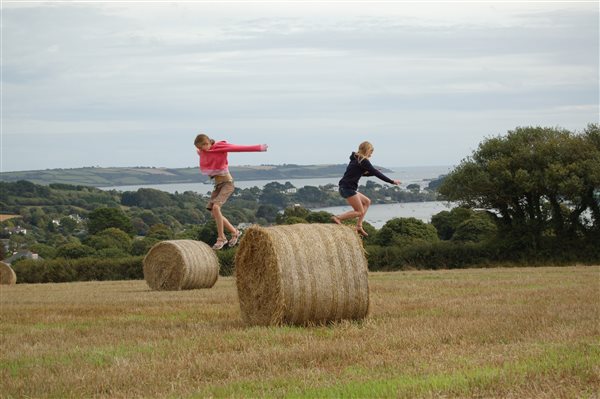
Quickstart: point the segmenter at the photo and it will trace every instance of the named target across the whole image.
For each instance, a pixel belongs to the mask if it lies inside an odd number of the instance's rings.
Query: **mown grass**
[[[332,397],[491,397],[594,398],[600,390],[600,266],[584,267],[485,269],[375,273],[370,274],[371,317],[361,322],[345,322],[319,327],[247,327],[241,322],[234,278],[220,278],[213,289],[176,292],[151,292],[143,281],[99,282],[5,286],[0,287],[0,397],[104,397],[108,398],[153,397],[192,398],[217,397],[289,397],[293,398]]]

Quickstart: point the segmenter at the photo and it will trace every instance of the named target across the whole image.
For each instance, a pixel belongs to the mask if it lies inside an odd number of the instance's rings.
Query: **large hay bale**
[[[159,242],[153,246],[143,260],[143,267],[144,277],[149,287],[155,290],[183,290],[201,288],[209,288],[213,286],[218,278],[219,264],[218,258],[210,246],[203,242],[191,240],[172,240]]]
[[[16,274],[12,268],[7,264],[3,262],[0,262],[0,284],[3,285],[12,285],[16,284],[17,279]]]
[[[331,224],[296,224],[263,228],[254,226],[245,231],[236,256],[236,281],[242,316],[247,324],[254,325],[271,325],[290,324],[303,325],[318,324],[345,319],[361,319],[367,316],[369,307],[368,267],[361,240],[355,231],[349,227]]]

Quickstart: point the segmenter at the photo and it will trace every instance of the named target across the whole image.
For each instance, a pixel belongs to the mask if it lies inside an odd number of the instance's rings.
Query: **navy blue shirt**
[[[344,174],[338,184],[341,187],[356,190],[358,189],[358,182],[362,176],[375,176],[384,181],[394,185],[394,181],[383,174],[372,165],[369,160],[365,158],[359,163],[357,155],[353,151],[350,157],[350,161]]]

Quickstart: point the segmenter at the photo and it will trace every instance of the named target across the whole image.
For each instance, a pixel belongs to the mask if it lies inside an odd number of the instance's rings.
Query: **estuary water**
[[[365,220],[379,230],[389,219],[400,217],[413,217],[427,223],[431,221],[432,216],[442,211],[448,211],[457,205],[452,203],[441,201],[431,201],[427,202],[416,202],[385,204],[374,204],[369,207]],[[312,209],[314,211],[326,211],[335,214],[339,214],[351,210],[351,206],[338,206],[331,207]]]
[[[432,179],[436,179],[441,175],[449,173],[453,167],[449,166],[430,166],[416,167],[412,167],[386,167],[394,172],[389,173],[385,173],[389,178],[402,180],[401,187],[405,188],[408,184],[418,184],[424,189]],[[151,188],[171,193],[191,191],[203,194],[209,193],[213,187],[211,183],[176,183],[174,184],[150,184],[101,187],[101,189],[107,190],[130,191],[136,191],[140,188]],[[297,188],[308,186],[323,186],[329,184],[337,185],[341,176],[336,177],[315,178],[303,179],[283,179],[235,181],[235,186],[242,189],[254,187],[262,188],[267,184],[274,181],[283,184],[289,182]],[[363,185],[369,180],[382,184],[387,184],[375,177],[366,177],[361,179],[360,184]]]

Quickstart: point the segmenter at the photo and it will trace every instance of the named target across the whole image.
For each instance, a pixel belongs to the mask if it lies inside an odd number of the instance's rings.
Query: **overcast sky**
[[[385,166],[454,165],[474,151],[482,139],[522,126],[556,126],[582,131],[588,123],[599,121],[599,7],[597,2],[338,2],[135,2],[2,2],[2,171],[93,166],[123,166],[187,167],[198,165],[192,139],[199,133],[238,144],[269,144],[268,153],[229,154],[230,165],[345,163],[350,152],[366,139],[375,144],[374,163]]]

